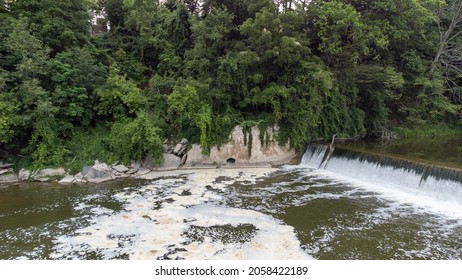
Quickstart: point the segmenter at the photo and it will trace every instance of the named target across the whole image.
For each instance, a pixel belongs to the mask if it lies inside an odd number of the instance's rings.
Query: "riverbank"
[[[174,143],[170,143],[166,140],[163,145],[162,163],[160,164],[148,155],[143,160],[132,160],[127,166],[118,162],[110,164],[96,160],[92,166],[85,166],[75,174],[63,168],[51,168],[39,170],[30,170],[22,169],[17,173],[13,172],[12,164],[8,164],[8,176],[0,176],[0,183],[9,183],[25,181],[57,181],[64,184],[77,183],[99,183],[126,177],[139,178],[151,172],[155,172],[182,169],[200,169],[233,168],[242,169],[246,168],[275,166],[299,162],[301,155],[288,145],[280,145],[276,139],[279,129],[276,125],[262,132],[258,127],[252,127],[247,133],[242,126],[236,126],[231,133],[229,141],[221,146],[214,146],[208,151],[204,151],[200,145],[191,143],[186,138]]]

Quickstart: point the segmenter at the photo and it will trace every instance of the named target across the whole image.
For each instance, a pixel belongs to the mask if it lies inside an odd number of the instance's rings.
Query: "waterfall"
[[[462,205],[462,171],[454,169],[434,166],[418,162],[385,156],[349,150],[337,147],[330,157],[327,156],[330,150],[329,146],[324,145],[312,144],[307,149],[303,157],[300,165],[320,169],[326,170],[330,172],[383,187],[398,189],[414,195],[429,197],[438,200],[452,202]]]

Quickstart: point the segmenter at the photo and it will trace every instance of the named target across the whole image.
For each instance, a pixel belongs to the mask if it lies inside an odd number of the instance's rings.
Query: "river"
[[[414,164],[407,161],[370,156],[340,148],[335,150],[328,162],[323,162],[327,146],[311,145],[307,150],[300,164],[275,168],[226,168],[191,170],[151,173],[143,180],[126,180],[97,185],[67,185],[34,183],[14,184],[0,187],[0,259],[264,259],[462,259],[462,185],[458,170],[436,171],[425,165]]]

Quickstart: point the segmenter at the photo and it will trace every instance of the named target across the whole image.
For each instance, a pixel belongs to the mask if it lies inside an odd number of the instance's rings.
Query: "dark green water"
[[[429,137],[409,138],[401,139],[397,141],[365,141],[345,144],[341,144],[341,146],[372,152],[376,152],[422,160],[422,161],[436,163],[445,166],[456,167],[462,169],[462,136],[447,136],[445,137]]]
[[[462,208],[462,183],[428,178],[424,185],[414,171],[403,164],[398,168],[345,155],[344,153],[334,154],[324,171],[308,167],[322,158],[322,153],[305,158],[301,165],[267,169],[226,170],[221,169],[173,172],[149,180],[112,182],[104,185],[69,185],[28,183],[0,186],[0,259],[301,259],[305,258],[328,259],[462,259]],[[404,146],[375,147],[375,151],[404,152]],[[428,153],[412,152],[414,156],[429,159]],[[453,163],[458,163],[458,155],[452,156]],[[432,155],[432,160],[442,160],[440,156]]]
[[[308,171],[294,171],[289,174],[283,173],[272,178],[270,186],[265,181],[250,187],[235,186],[238,196],[232,199],[234,206],[249,207],[275,216],[294,228],[304,250],[317,259],[462,259],[462,225],[460,219],[425,209],[425,206],[407,200],[401,201],[395,197],[343,182],[332,181],[319,174],[312,174]],[[260,193],[258,197],[251,194]]]

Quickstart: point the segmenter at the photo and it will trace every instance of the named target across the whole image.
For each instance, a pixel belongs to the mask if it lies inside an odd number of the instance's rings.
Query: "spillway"
[[[455,169],[442,167],[415,161],[397,158],[385,155],[372,154],[341,148],[335,148],[327,145],[311,144],[307,148],[300,165],[313,168],[325,170],[357,180],[388,188],[398,189],[416,196],[427,197],[441,201],[445,201],[462,205],[462,171]]]

